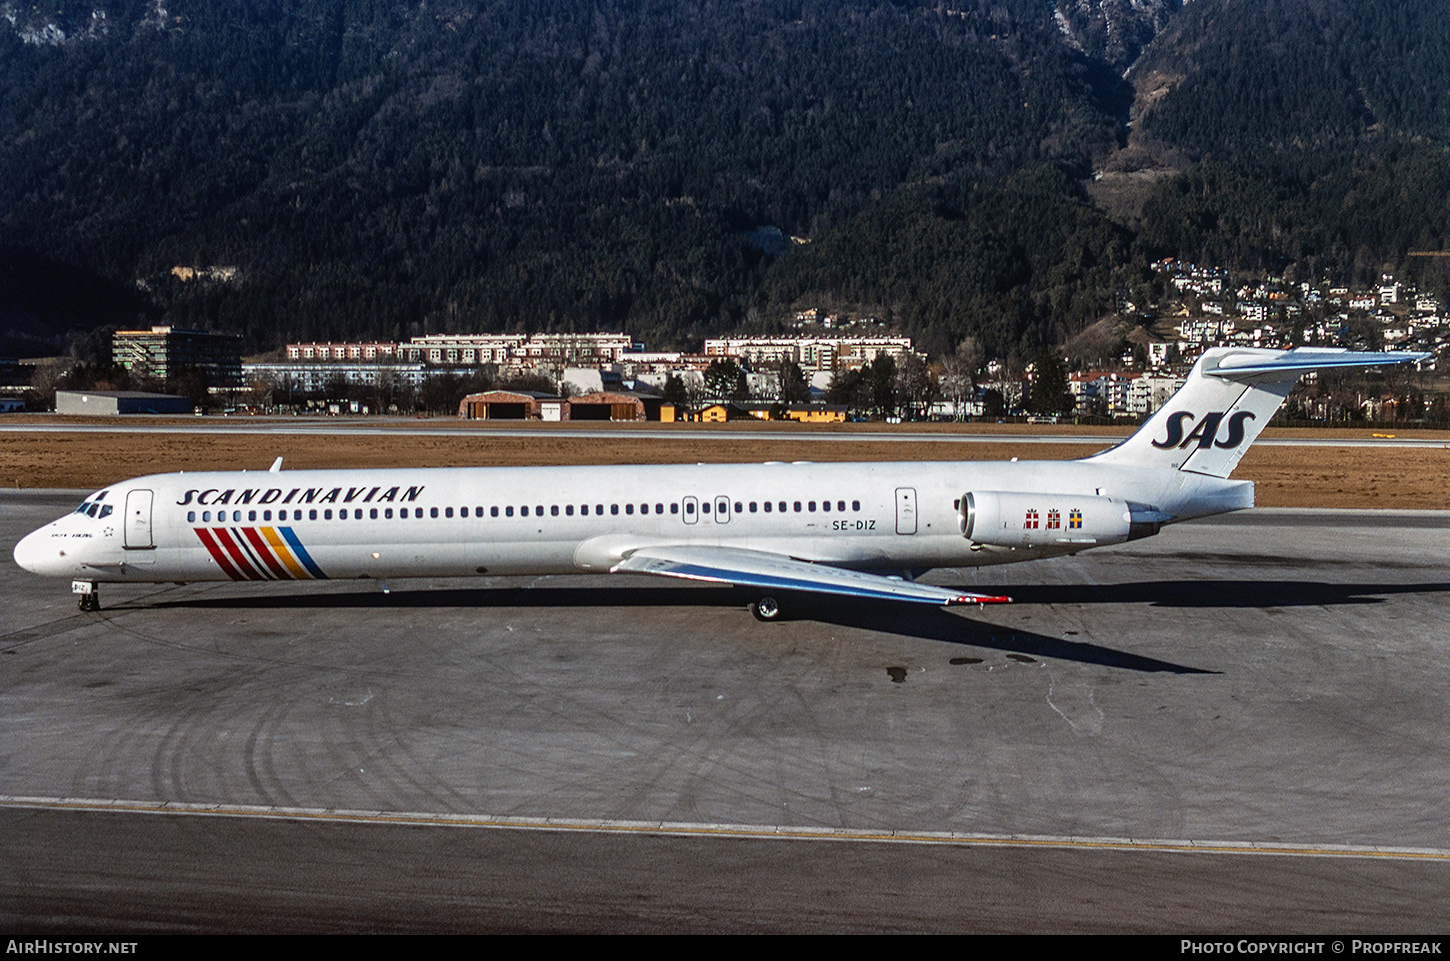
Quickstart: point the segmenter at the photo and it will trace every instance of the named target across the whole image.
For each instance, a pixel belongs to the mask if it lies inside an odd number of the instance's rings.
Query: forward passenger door
[[[134,489],[127,492],[125,503],[125,515],[123,521],[123,548],[134,550],[147,550],[155,547],[152,535],[152,519],[153,491],[144,489]]]

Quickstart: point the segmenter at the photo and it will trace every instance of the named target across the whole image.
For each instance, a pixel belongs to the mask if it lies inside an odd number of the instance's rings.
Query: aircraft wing
[[[767,552],[724,547],[677,545],[641,548],[612,568],[613,572],[643,573],[771,590],[821,593],[871,599],[905,601],[943,605],[1010,602],[1010,597],[969,593],[882,576],[802,561]]]

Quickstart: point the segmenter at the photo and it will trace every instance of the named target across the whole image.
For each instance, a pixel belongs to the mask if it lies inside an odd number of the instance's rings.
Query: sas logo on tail
[[[1231,449],[1240,445],[1245,437],[1245,421],[1256,419],[1253,413],[1246,411],[1237,412],[1228,418],[1228,436],[1222,441],[1215,440],[1225,416],[1225,412],[1208,412],[1185,438],[1184,433],[1184,423],[1193,419],[1194,413],[1187,411],[1178,411],[1169,415],[1166,422],[1168,435],[1162,440],[1153,440],[1151,445],[1158,449],[1186,448],[1195,442],[1200,450],[1212,447]]]

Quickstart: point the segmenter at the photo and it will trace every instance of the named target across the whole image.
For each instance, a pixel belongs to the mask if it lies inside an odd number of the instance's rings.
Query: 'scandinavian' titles
[[[242,505],[277,505],[302,504],[412,502],[417,500],[426,486],[420,485],[405,488],[398,486],[384,488],[380,486],[370,487],[296,488],[286,491],[280,488],[212,489],[188,489],[177,504],[183,506],[194,504],[205,506]]]

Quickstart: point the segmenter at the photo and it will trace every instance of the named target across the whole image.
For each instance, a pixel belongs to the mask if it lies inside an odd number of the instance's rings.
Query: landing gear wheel
[[[751,603],[750,610],[753,616],[760,621],[775,621],[780,618],[781,610],[780,605],[774,597],[765,596]]]
[[[78,607],[83,612],[94,612],[100,610],[100,601],[99,594],[93,591],[92,593],[84,594],[80,595],[78,599]]]

